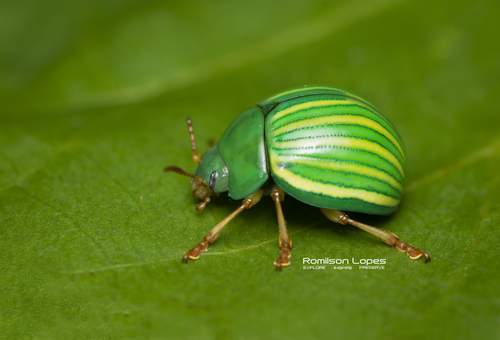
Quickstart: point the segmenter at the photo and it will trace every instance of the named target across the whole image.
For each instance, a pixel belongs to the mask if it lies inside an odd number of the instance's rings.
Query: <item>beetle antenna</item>
[[[199,164],[201,160],[201,158],[197,151],[195,140],[194,131],[192,124],[191,118],[189,116],[187,119],[188,130],[190,135],[191,144],[192,148],[192,156],[194,161]]]
[[[169,166],[164,169],[164,172],[172,171],[184,176],[194,179],[197,182],[201,184],[204,184],[205,182],[202,178],[186,172],[180,168],[175,166]]]

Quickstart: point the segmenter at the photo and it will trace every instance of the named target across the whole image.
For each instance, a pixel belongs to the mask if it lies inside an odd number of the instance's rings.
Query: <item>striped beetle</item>
[[[265,193],[270,194],[275,203],[278,217],[280,254],[274,263],[277,269],[290,264],[292,242],[288,232],[281,206],[285,193],[309,205],[318,207],[327,218],[343,225],[350,224],[381,238],[384,242],[407,254],[412,259],[424,257],[427,262],[431,258],[424,250],[417,249],[402,241],[394,234],[353,220],[341,210],[380,215],[388,215],[397,209],[403,190],[406,160],[401,139],[392,124],[371,104],[364,99],[352,93],[335,87],[316,85],[290,89],[271,96],[241,114],[230,124],[216,144],[209,148],[201,158],[197,152],[191,119],[187,120],[191,140],[193,160],[200,164],[194,176],[175,166],[166,167],[164,171],[173,171],[193,179],[192,188],[195,197],[203,201],[197,205],[197,210],[203,209],[211,200],[211,196],[227,191],[229,196],[236,200],[243,199],[242,204],[206,234],[205,238],[183,256],[183,261],[198,259],[201,252],[206,251],[209,243],[214,242],[223,228],[242,211],[255,205]]]

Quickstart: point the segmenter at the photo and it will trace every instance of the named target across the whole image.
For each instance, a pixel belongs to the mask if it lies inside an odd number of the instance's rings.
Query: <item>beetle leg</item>
[[[206,197],[203,202],[202,202],[198,204],[197,205],[196,211],[199,211],[205,208],[207,204],[211,201],[210,197]]]
[[[205,235],[203,241],[200,242],[194,247],[185,253],[183,257],[182,261],[187,263],[188,259],[195,260],[199,258],[200,253],[206,251],[208,247],[208,244],[214,242],[219,235],[223,228],[233,219],[240,213],[244,210],[250,208],[259,202],[263,194],[263,190],[259,188],[259,190],[245,198],[240,206],[234,211],[220,222]]]
[[[281,250],[277,260],[274,263],[276,270],[280,270],[284,266],[289,266],[290,264],[289,258],[291,257],[291,253],[290,249],[292,245],[292,242],[288,232],[285,219],[282,210],[281,203],[284,199],[285,195],[284,191],[275,185],[271,192],[271,196],[275,203],[279,227],[279,243]]]
[[[374,235],[380,238],[387,244],[391,246],[395,246],[398,250],[407,254],[410,258],[415,260],[421,258],[419,257],[424,257],[426,262],[430,260],[430,257],[428,253],[421,249],[418,249],[413,247],[407,243],[399,240],[398,236],[394,234],[378,228],[361,223],[351,219],[348,215],[339,210],[327,209],[321,208],[322,213],[329,219],[337,223],[344,225],[349,224],[361,229]]]

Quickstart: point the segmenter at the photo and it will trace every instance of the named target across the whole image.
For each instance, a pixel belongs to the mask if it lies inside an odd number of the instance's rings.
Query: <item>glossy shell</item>
[[[316,87],[307,89],[295,89],[278,95],[279,103],[266,115],[266,141],[272,178],[285,192],[303,202],[318,207],[375,214],[389,214],[395,210],[400,201],[403,190],[405,171],[405,157],[401,140],[395,129],[383,115],[372,105],[363,99],[346,91],[333,88]],[[298,95],[292,98],[280,99],[289,94]]]
[[[265,118],[260,107],[255,106],[245,111],[232,122],[225,131],[217,144],[220,153],[229,170],[229,196],[235,199],[241,199],[257,191],[269,178],[265,144],[265,132],[264,130]]]
[[[217,148],[229,171],[229,196],[235,199],[241,199],[253,193],[271,177],[287,194],[309,205],[325,208],[382,215],[395,211],[402,195],[405,173],[405,156],[401,139],[393,126],[373,105],[353,93],[329,86],[306,86],[281,92],[264,100],[238,117],[227,129],[219,141]]]

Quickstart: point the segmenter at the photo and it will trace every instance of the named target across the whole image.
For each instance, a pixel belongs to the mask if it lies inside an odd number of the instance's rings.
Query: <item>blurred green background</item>
[[[362,0],[352,1],[169,1],[1,1],[0,6],[0,339],[152,338],[159,339],[392,338],[426,338],[459,339],[500,337],[499,245],[500,53],[497,1]],[[162,172],[163,166],[176,165],[194,173],[185,118],[191,115],[201,152],[242,111],[275,92],[305,84],[327,84],[351,90],[377,105],[398,129],[405,142],[408,163],[406,192],[398,213],[386,218],[359,216],[362,221],[394,232],[402,239],[431,253],[432,262],[412,261],[369,234],[327,221],[318,210],[287,198],[283,208],[293,240],[292,266],[276,273],[272,263],[279,253],[277,224],[273,202],[266,198],[232,222],[200,260],[184,265],[179,259],[214,225],[239,205],[224,195],[196,214],[188,178]],[[301,258],[386,258],[385,270],[303,270]]]

